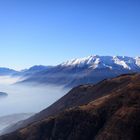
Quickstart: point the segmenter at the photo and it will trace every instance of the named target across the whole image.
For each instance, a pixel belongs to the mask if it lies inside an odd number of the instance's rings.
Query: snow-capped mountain
[[[136,72],[140,72],[140,57],[132,58],[133,57],[121,56],[102,56],[94,55],[96,56],[91,56],[83,58],[78,59],[74,59],[63,63],[59,65],[39,71],[38,72],[28,76],[22,83],[26,83],[28,82],[32,83],[33,82],[41,84],[47,84],[60,85],[66,87],[73,87],[82,84],[92,83],[96,83],[104,79],[109,78],[115,77],[119,75],[124,74]]]
[[[107,68],[114,69],[118,68],[122,68],[130,70],[136,70],[140,68],[140,57],[132,58],[133,57],[121,56],[100,56],[97,55],[93,56],[89,56],[84,58],[76,59],[75,59],[62,63],[61,66],[65,66],[66,67],[71,66],[76,67],[74,66],[81,67],[86,66],[90,67],[94,69]]]

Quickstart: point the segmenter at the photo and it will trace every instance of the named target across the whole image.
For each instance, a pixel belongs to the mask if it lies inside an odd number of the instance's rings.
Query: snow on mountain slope
[[[136,65],[140,67],[140,57],[136,57],[135,60],[136,58]]]
[[[92,55],[94,56],[89,56],[84,58],[76,59],[75,59],[62,63],[61,66],[65,66],[66,67],[71,66],[75,67],[73,66],[81,67],[85,66],[90,67],[94,69],[104,68],[108,68],[112,69],[121,68],[129,70],[135,70],[140,69],[140,57],[132,58],[134,57],[120,56],[104,56]]]

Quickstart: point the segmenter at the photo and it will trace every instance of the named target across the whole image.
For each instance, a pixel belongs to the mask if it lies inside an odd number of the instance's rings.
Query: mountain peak
[[[94,69],[101,68],[111,68],[109,69],[118,68],[116,67],[120,68],[120,67],[128,70],[132,70],[139,69],[140,67],[140,57],[132,58],[134,57],[122,56],[102,56],[96,55],[92,55],[90,56],[82,58],[74,59],[73,59],[69,61],[67,61],[61,64],[61,66],[67,66],[65,67],[69,66],[74,67],[74,66],[79,67],[83,67],[87,66]]]

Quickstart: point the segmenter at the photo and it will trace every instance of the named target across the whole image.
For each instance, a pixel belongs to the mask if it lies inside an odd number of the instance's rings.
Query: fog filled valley
[[[19,78],[15,77],[5,76],[1,76],[0,79],[0,92],[3,92],[7,94],[7,96],[0,96],[0,130],[8,126],[7,121],[11,121],[8,123],[13,123],[20,120],[25,119],[38,112],[44,109],[50,105],[61,97],[65,94],[66,94],[69,89],[64,89],[61,87],[34,85],[36,86],[16,84],[13,83],[18,82]],[[5,122],[2,121],[4,121],[3,118],[9,118],[8,119],[10,120],[7,120],[5,119]],[[12,118],[10,118],[10,114],[14,116],[11,116]],[[15,117],[15,120],[13,120],[13,117],[14,119]]]

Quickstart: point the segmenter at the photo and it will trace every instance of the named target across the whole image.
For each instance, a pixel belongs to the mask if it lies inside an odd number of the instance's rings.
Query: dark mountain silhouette
[[[140,119],[139,121],[140,115],[140,74],[134,74],[132,75],[123,75],[113,79],[104,80],[96,85],[85,85],[75,88],[62,98],[51,106],[45,110],[41,112],[35,116],[25,121],[24,122],[26,126],[19,130],[10,134],[0,137],[0,140],[60,140],[58,139],[65,140],[111,140],[140,140]]]

